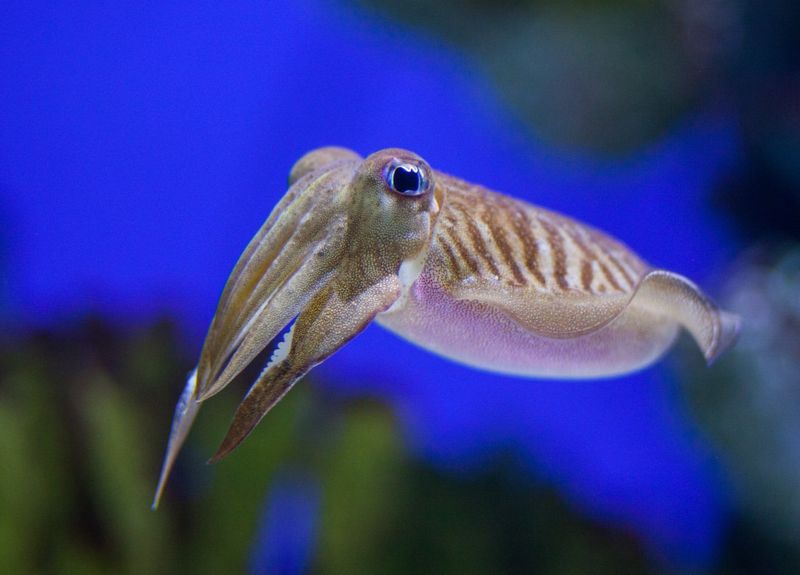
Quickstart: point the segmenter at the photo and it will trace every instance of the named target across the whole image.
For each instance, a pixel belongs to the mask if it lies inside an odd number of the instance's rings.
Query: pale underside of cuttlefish
[[[312,151],[294,164],[289,177],[290,187],[241,256],[225,286],[195,370],[190,375],[176,410],[154,504],[158,502],[173,464],[202,402],[226,387],[294,319],[294,323],[239,406],[229,430],[212,461],[222,458],[237,446],[297,380],[356,336],[373,320],[402,337],[437,354],[477,368],[519,376],[562,378],[597,378],[629,373],[651,364],[668,349],[682,326],[691,334],[709,363],[733,343],[738,331],[739,318],[718,309],[691,281],[675,273],[652,268],[622,243],[593,228],[572,219],[436,171],[412,151],[388,148],[363,158],[348,149],[329,147]]]

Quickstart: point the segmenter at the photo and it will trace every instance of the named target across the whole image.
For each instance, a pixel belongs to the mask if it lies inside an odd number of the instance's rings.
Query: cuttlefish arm
[[[293,319],[297,319],[237,409],[228,432],[211,461],[217,461],[239,445],[263,417],[305,373],[341,348],[373,320],[412,342],[451,359],[483,369],[514,375],[571,378],[603,377],[630,372],[650,364],[669,348],[681,326],[692,334],[709,362],[732,344],[738,330],[738,317],[718,309],[691,281],[671,272],[651,268],[622,243],[580,222],[432,170],[419,156],[405,150],[387,149],[364,158],[343,148],[320,148],[301,158],[290,171],[290,188],[242,254],[226,284],[195,370],[190,376],[176,409],[154,503],[158,502],[172,466],[203,401],[225,388]]]
[[[288,350],[280,350],[250,389],[236,411],[229,431],[210,462],[215,462],[229,453],[247,436],[261,419],[305,373],[334,353],[364,329],[378,313],[387,309],[397,300],[401,290],[401,283],[397,275],[388,275],[371,285],[361,288],[354,294],[348,293],[352,289],[346,282],[336,281],[325,286],[311,301],[298,318],[286,340]]]
[[[268,411],[308,370],[334,353],[367,326],[376,315],[391,307],[409,289],[422,267],[408,264],[424,261],[441,201],[441,191],[434,188],[430,166],[413,153],[397,149],[384,150],[363,159],[354,152],[340,148],[321,148],[302,157],[291,170],[289,190],[242,254],[224,289],[202,351],[197,370],[190,376],[175,412],[173,423],[154,501],[156,507],[175,460],[202,402],[222,390],[296,317],[296,321],[236,411],[229,431],[212,461],[216,461],[236,447]]]

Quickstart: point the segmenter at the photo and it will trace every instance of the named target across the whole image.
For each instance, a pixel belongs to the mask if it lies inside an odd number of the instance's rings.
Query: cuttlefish
[[[222,390],[291,323],[290,328],[238,407],[226,436],[210,461],[216,461],[230,453],[305,373],[341,348],[374,321],[403,338],[444,357],[480,369],[519,376],[558,378],[597,378],[629,373],[653,363],[671,346],[681,326],[689,332],[709,363],[732,344],[738,331],[739,318],[717,308],[694,283],[680,275],[651,267],[621,242],[587,224],[431,169],[424,159],[404,149],[384,149],[364,158],[345,148],[327,147],[314,150],[298,160],[289,173],[289,188],[240,257],[225,286],[195,369],[190,375],[177,406],[154,503],[159,500],[171,468],[202,402]]]

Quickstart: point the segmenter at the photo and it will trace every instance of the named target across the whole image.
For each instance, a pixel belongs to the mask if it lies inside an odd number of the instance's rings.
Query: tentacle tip
[[[198,403],[202,403],[211,397],[216,394],[217,390],[213,389],[210,387],[206,389],[199,392],[196,400]]]
[[[248,425],[242,425],[238,417],[235,415],[234,420],[225,437],[217,450],[212,457],[207,460],[207,464],[211,465],[216,463],[223,459],[239,446],[252,430],[255,425],[247,421]]]
[[[207,465],[212,465],[217,463],[226,457],[237,447],[241,440],[236,442],[231,445],[227,438],[226,438],[217,450],[206,462]]]
[[[719,311],[719,329],[718,336],[713,344],[703,351],[707,364],[710,366],[718,359],[721,354],[734,345],[739,335],[741,327],[741,320],[738,315],[723,311]]]
[[[151,511],[155,511],[158,509],[166,484],[170,469],[171,468],[165,468],[162,472],[159,478],[158,484],[150,507]]]
[[[201,405],[196,401],[197,385],[197,368],[188,375],[187,382],[175,408],[172,424],[162,465],[151,508],[155,511],[165,490],[166,485],[179,453],[186,439]]]
[[[156,511],[158,508],[163,491],[164,487],[164,481],[162,476],[159,481],[150,507],[151,511]]]
[[[222,451],[222,445],[217,450],[211,457],[206,460],[206,465],[213,465],[217,463],[228,454]]]
[[[177,453],[177,450],[173,450],[168,453],[163,464],[151,505],[151,510],[156,511],[157,510],[166,487],[167,482],[172,470]]]
[[[220,378],[218,377],[212,380],[203,380],[198,386],[195,400],[199,403],[203,402],[214,396],[222,390],[226,385],[220,385]]]

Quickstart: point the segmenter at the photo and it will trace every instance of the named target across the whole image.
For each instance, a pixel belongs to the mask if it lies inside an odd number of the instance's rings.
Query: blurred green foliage
[[[56,332],[29,334],[0,343],[0,554],[0,573],[225,573],[246,571],[266,495],[280,468],[299,467],[316,477],[322,487],[318,537],[312,559],[315,573],[485,573],[489,572],[598,573],[653,573],[639,542],[631,536],[577,515],[551,490],[533,482],[512,457],[499,457],[476,474],[466,476],[434,469],[415,459],[407,450],[388,407],[369,399],[345,401],[325,395],[309,381],[300,385],[233,456],[213,468],[204,465],[202,454],[210,454],[228,422],[236,397],[229,393],[199,417],[200,424],[181,459],[160,510],[152,513],[149,508],[173,402],[188,365],[171,324],[162,322],[130,332],[92,319]]]
[[[157,513],[149,509],[173,403],[189,365],[172,324],[164,321],[135,330],[120,330],[94,319],[58,331],[29,334],[0,342],[0,573],[237,573],[247,571],[270,487],[281,469],[301,469],[322,487],[316,541],[311,541],[312,573],[512,573],[591,574],[675,572],[651,558],[633,534],[578,514],[552,488],[536,482],[509,450],[468,474],[434,468],[409,454],[391,410],[372,398],[344,400],[307,380],[297,387],[236,453],[213,468],[202,463],[222,436],[237,398],[228,392],[203,413]],[[800,522],[797,497],[797,383],[768,371],[791,365],[759,363],[759,344],[777,346],[797,362],[797,285],[800,250],[795,250],[773,269],[749,264],[734,284],[758,290],[744,295],[740,286],[732,296],[757,305],[762,282],[770,283],[770,317],[757,324],[758,336],[745,336],[740,349],[716,371],[687,363],[687,395],[727,458],[742,501],[742,511],[733,521],[717,573],[795,573],[799,554],[793,534]],[[776,385],[783,390],[776,400],[771,394]]]

